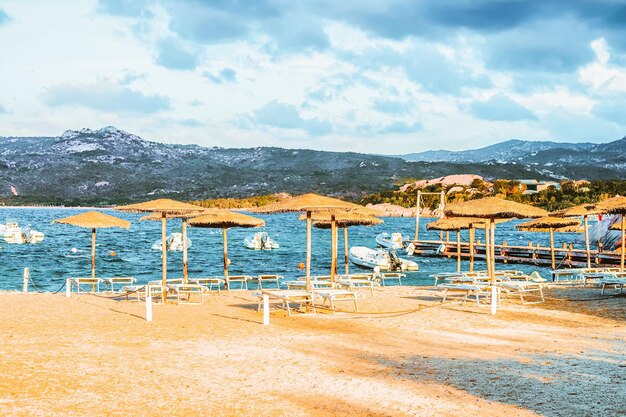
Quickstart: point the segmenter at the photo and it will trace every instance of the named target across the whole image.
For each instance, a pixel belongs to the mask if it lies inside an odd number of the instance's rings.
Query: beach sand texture
[[[256,299],[247,290],[211,295],[203,306],[179,305],[154,306],[154,322],[144,322],[145,305],[94,295],[71,295],[1,293],[0,353],[0,416],[200,416],[542,416],[626,415],[626,306],[626,296],[598,299],[599,289],[553,289],[548,295],[559,298],[594,299],[582,302],[548,300],[543,306],[524,306],[510,302],[493,318],[486,308],[450,303],[440,307],[438,291],[421,287],[389,287],[377,290],[375,298],[361,301],[362,311],[377,312],[410,310],[425,306],[421,311],[398,315],[362,315],[346,314],[287,317],[282,311],[272,314],[270,327],[261,326],[262,314],[256,312]]]

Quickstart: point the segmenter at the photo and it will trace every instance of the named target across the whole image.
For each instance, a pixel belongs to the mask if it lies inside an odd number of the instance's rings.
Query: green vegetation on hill
[[[236,209],[243,208],[258,207],[279,201],[281,197],[275,194],[269,195],[255,196],[244,198],[223,198],[191,201],[191,203],[205,208]]]
[[[497,196],[511,200],[535,205],[551,211],[586,203],[594,203],[614,195],[626,195],[626,181],[620,180],[597,180],[582,184],[572,181],[562,181],[560,189],[552,186],[535,194],[524,194],[526,187],[518,181],[510,180],[495,180],[492,186],[480,180],[475,180],[470,187],[463,187],[462,191],[449,193],[450,188],[459,186],[453,185],[443,187],[439,184],[426,186],[420,191],[438,193],[443,190],[446,195],[447,202],[463,201],[490,196]],[[405,191],[400,191],[398,187],[395,189],[369,195],[358,202],[362,204],[370,204],[389,203],[407,207],[415,207],[418,188],[410,187]],[[434,209],[439,205],[439,195],[423,195],[422,200],[422,207]]]

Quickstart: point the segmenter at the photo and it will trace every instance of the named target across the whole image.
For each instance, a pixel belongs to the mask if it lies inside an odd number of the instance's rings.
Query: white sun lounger
[[[604,295],[607,286],[613,286],[620,291],[615,294],[622,294],[624,286],[626,283],[626,274],[622,273],[616,274],[615,272],[612,276],[608,276],[600,280],[601,288],[601,294]]]
[[[103,280],[101,278],[83,277],[76,277],[74,278],[70,278],[70,286],[76,288],[76,292],[79,293],[81,292],[81,286],[88,285],[86,286],[91,286],[91,291],[86,291],[83,289],[84,292],[100,292],[100,284]]]
[[[228,290],[233,290],[235,289],[231,287],[233,283],[239,283],[241,287],[237,289],[242,290],[248,290],[248,283],[251,279],[251,277],[247,275],[234,275],[232,276],[225,277],[225,279],[227,284]]]
[[[315,296],[323,300],[322,306],[323,308],[328,300],[329,304],[334,315],[335,307],[334,303],[337,301],[341,301],[350,300],[354,302],[355,311],[358,312],[358,305],[357,298],[359,298],[359,294],[355,292],[351,291],[336,289],[317,289],[311,291]]]
[[[125,292],[126,300],[128,300],[130,295],[136,295],[137,301],[139,303],[141,303],[141,296],[146,297],[146,293],[148,292],[152,300],[159,299],[161,304],[165,305],[165,300],[163,296],[164,289],[167,293],[167,288],[160,284],[153,283],[155,284],[141,285],[134,285],[124,286],[121,290]]]
[[[530,281],[502,281],[495,284],[505,291],[505,293],[510,293],[519,294],[522,304],[536,304],[545,302],[543,291],[543,286],[541,283]],[[539,298],[535,301],[528,301],[524,299],[524,295],[533,295]]]
[[[177,300],[177,304],[203,304],[206,287],[198,284],[172,284],[168,285],[168,289],[172,290],[176,294]],[[199,295],[199,301],[192,301],[192,295]]]
[[[278,301],[287,311],[289,316],[291,316],[291,310],[290,303],[298,304],[300,309],[305,305],[311,306],[314,315],[316,312],[314,301],[314,294],[305,291],[297,290],[264,290],[258,294],[257,292],[258,302],[257,311],[260,311],[263,300],[263,295],[267,295],[270,301]]]
[[[306,289],[306,280],[293,280],[291,281],[286,281],[282,283],[288,288],[286,289]],[[332,289],[334,284],[329,281],[321,280],[311,280],[310,283],[312,289],[319,289],[328,288]]]
[[[343,287],[351,291],[355,291],[362,288],[369,289],[370,294],[373,299],[374,296],[373,288],[381,285],[374,281],[366,279],[358,279],[352,278],[348,279],[342,278],[337,281],[338,286]]]
[[[438,286],[437,288],[442,288],[443,290],[442,303],[445,303],[448,296],[448,292],[451,291],[464,293],[463,303],[472,295],[474,296],[477,306],[482,306],[487,304],[481,303],[481,297],[486,300],[491,299],[491,287],[488,285],[464,283],[445,283]],[[499,287],[497,292],[498,298],[498,306],[500,303],[499,296],[500,290]]]
[[[116,292],[115,289],[115,285],[121,285],[122,287],[117,291],[123,291],[123,286],[131,286],[136,282],[136,278],[132,277],[107,277],[102,279],[105,284],[109,286],[109,291],[112,293]]]
[[[263,290],[263,285],[267,283],[275,283],[276,287],[276,289],[280,289],[279,279],[280,280],[284,278],[282,275],[280,275],[264,274],[266,275],[259,275],[255,277],[252,278],[252,280],[257,282],[258,284],[259,289]]]
[[[209,290],[216,288],[218,293],[222,292],[221,291],[221,287],[225,285],[225,279],[220,277],[208,277],[204,278],[199,278],[189,279],[189,282],[201,285],[205,287]]]

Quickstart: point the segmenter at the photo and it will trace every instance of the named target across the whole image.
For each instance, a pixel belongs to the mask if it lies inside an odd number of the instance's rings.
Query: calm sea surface
[[[89,229],[50,223],[54,220],[87,211],[83,209],[55,209],[1,208],[0,222],[4,223],[6,218],[17,218],[21,226],[31,225],[32,229],[45,233],[45,240],[38,244],[8,244],[0,239],[0,290],[21,290],[24,267],[29,267],[33,281],[43,290],[54,291],[59,289],[68,276],[90,276],[91,233]],[[295,214],[257,215],[266,221],[266,227],[258,229],[229,229],[229,242],[230,274],[280,274],[288,278],[303,276],[303,271],[298,269],[298,262],[305,262],[305,222],[298,221],[296,213]],[[102,229],[97,232],[96,276],[135,276],[141,284],[161,277],[161,265],[160,252],[151,249],[152,244],[160,238],[160,222],[139,221],[140,215],[122,213],[109,210],[101,211],[130,220],[132,224],[130,229]],[[222,235],[220,229],[189,228],[188,234],[193,243],[189,251],[189,277],[222,275]],[[402,232],[406,237],[414,234],[415,220],[410,218],[384,218],[385,223],[374,227],[353,227],[349,229],[349,244],[376,248],[375,235],[381,232]],[[420,266],[420,272],[408,273],[403,283],[407,285],[433,285],[432,273],[456,270],[456,259],[414,257]],[[330,267],[330,231],[313,228],[312,274],[328,274]],[[504,239],[510,244],[525,245],[530,240],[548,246],[548,233],[519,233],[513,226],[521,221],[516,220],[497,225],[496,238],[498,242]],[[281,245],[280,249],[272,251],[254,251],[243,248],[243,240],[249,233],[264,230]],[[182,252],[168,252],[168,277],[182,277]],[[576,234],[558,232],[555,236],[556,246],[576,241]],[[438,239],[439,232],[426,231],[425,226],[431,219],[422,219],[420,239]],[[550,276],[549,269],[527,265],[511,266],[529,272],[537,269],[546,279]],[[339,271],[343,272],[343,234],[340,230],[339,251]],[[180,220],[169,220],[167,232],[180,231]],[[350,264],[350,271],[355,273],[369,271]],[[484,241],[483,233],[476,231],[477,239]],[[485,265],[478,262],[476,268],[483,269]],[[463,268],[468,269],[468,262],[463,262]],[[466,231],[461,238],[467,240]],[[451,241],[457,236],[451,233]]]

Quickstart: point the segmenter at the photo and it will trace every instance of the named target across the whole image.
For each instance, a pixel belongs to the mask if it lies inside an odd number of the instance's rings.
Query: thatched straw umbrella
[[[80,227],[92,229],[91,260],[91,277],[95,279],[95,260],[96,238],[96,229],[103,228],[123,228],[128,229],[131,225],[129,221],[99,212],[86,212],[79,214],[60,219],[54,220],[53,223],[65,224]]]
[[[457,231],[457,271],[460,272],[461,268],[461,256],[460,233],[461,230],[469,230],[469,241],[470,263],[469,271],[473,271],[474,257],[474,234],[475,228],[486,228],[486,219],[482,218],[459,217],[457,218],[441,218],[436,221],[432,222],[427,225],[427,230],[452,231]]]
[[[558,217],[578,217],[582,216],[584,225],[585,241],[586,252],[587,260],[587,267],[591,269],[591,261],[590,240],[589,233],[588,216],[590,215],[599,214],[594,208],[594,204],[582,204],[580,205],[561,210],[555,212],[550,214],[551,216]]]
[[[204,228],[221,228],[223,236],[223,260],[224,262],[223,271],[228,286],[228,244],[227,229],[233,227],[248,228],[252,228],[264,226],[265,222],[261,219],[251,216],[222,209],[208,209],[200,216],[192,218],[189,222],[190,226]]]
[[[311,246],[311,228],[312,224],[311,213],[319,211],[331,211],[331,225],[331,229],[336,235],[335,214],[339,212],[361,209],[364,214],[366,211],[379,213],[378,211],[366,208],[353,203],[348,202],[337,199],[310,193],[291,198],[286,200],[270,204],[251,210],[258,213],[276,213],[299,212],[306,212],[306,237],[307,241],[306,246],[306,290],[310,292]],[[336,247],[333,247],[333,255],[334,263],[331,261],[331,277],[336,265]]]
[[[611,214],[617,214],[621,215],[621,225],[622,243],[620,246],[621,257],[620,268],[624,270],[625,259],[626,255],[626,249],[624,244],[624,240],[626,229],[626,197],[620,196],[615,196],[617,197],[610,198],[598,204],[593,208],[600,213]]]
[[[156,199],[156,200],[116,207],[115,209],[123,212],[142,213],[158,213],[161,215],[162,231],[162,283],[165,287],[167,283],[167,226],[166,224],[167,216],[178,215],[183,217],[183,231],[185,232],[183,238],[184,246],[186,246],[186,222],[185,215],[189,216],[197,213],[203,209],[198,206],[169,199]],[[183,259],[183,265],[185,270],[186,259]],[[166,295],[164,291],[163,298],[165,299]]]
[[[564,228],[571,226],[577,226],[581,224],[579,220],[556,217],[548,217],[539,218],[517,225],[517,229],[523,231],[536,232],[549,231],[550,235],[551,266],[553,270],[556,268],[555,261],[554,234],[555,229]]]
[[[489,219],[486,229],[486,248],[492,246],[487,252],[487,267],[492,288],[491,313],[496,314],[496,303],[497,291],[495,285],[495,219],[514,218],[534,218],[547,216],[547,211],[528,205],[495,197],[485,198],[452,204],[445,209],[445,214],[450,217],[476,217]]]
[[[335,214],[335,218],[336,226],[343,228],[345,268],[345,273],[349,275],[349,259],[348,255],[349,251],[348,238],[348,227],[353,226],[372,226],[384,223],[381,219],[356,212],[344,212]],[[312,215],[315,227],[323,229],[332,229],[332,224],[331,219],[332,213],[328,212],[317,212]],[[337,246],[337,235],[330,237],[336,240],[333,242],[335,249]],[[299,220],[306,220],[306,215],[301,215]]]

